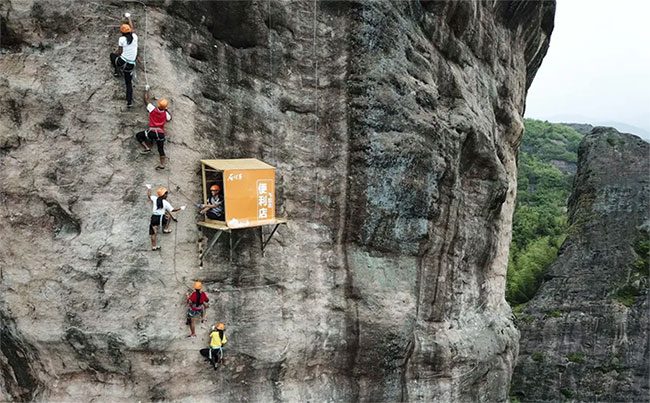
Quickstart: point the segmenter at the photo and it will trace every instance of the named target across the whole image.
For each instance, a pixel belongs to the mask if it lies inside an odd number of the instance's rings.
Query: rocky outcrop
[[[0,252],[2,313],[16,323],[11,337],[40,363],[24,370],[34,379],[25,396],[14,387],[3,388],[4,398],[144,400],[196,398],[231,400],[437,400],[504,401],[519,338],[503,295],[516,179],[515,154],[520,141],[525,94],[546,51],[553,24],[554,2],[377,1],[367,2],[185,2],[96,2],[4,0],[0,5],[3,21],[0,90],[0,175],[3,225]],[[172,234],[163,236],[161,253],[149,251],[144,183],[168,186],[174,206],[200,200],[199,158],[256,157],[278,167],[278,212],[291,219],[261,255],[256,236],[244,234],[232,263],[222,243],[199,268],[198,245],[203,237],[191,212],[181,214]],[[169,97],[174,118],[169,127],[169,170],[157,173],[152,157],[138,155],[133,134],[147,124],[145,108],[126,110],[123,84],[110,75],[107,50],[116,46],[119,16],[126,6],[134,15],[142,59],[137,68],[136,97],[147,80],[157,95]],[[205,339],[185,339],[183,299],[188,286],[196,279],[202,279],[212,300],[209,319],[226,321],[230,341],[227,366],[215,375],[199,358]],[[15,377],[3,374],[5,384],[16,383]]]
[[[521,333],[520,353],[513,378],[511,394],[522,401],[556,401],[562,399],[575,399],[579,401],[646,401],[649,395],[648,384],[650,356],[648,345],[649,306],[648,301],[649,237],[650,221],[649,211],[650,179],[649,144],[636,136],[618,133],[615,129],[597,127],[582,141],[579,151],[578,170],[569,204],[570,232],[559,253],[558,259],[550,267],[544,283],[533,300],[529,302],[517,320]]]
[[[593,129],[595,127],[589,124],[581,123],[561,123],[565,126],[571,127],[572,128],[578,132],[584,135],[588,135]]]

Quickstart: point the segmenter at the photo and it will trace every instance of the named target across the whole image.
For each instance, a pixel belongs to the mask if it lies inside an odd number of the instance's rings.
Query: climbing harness
[[[131,64],[135,66],[136,65],[136,61],[134,60],[129,60],[124,57],[121,55],[118,57],[121,59],[126,63],[124,64]]]
[[[165,132],[159,132],[155,130],[151,130],[151,128],[147,129],[145,129],[145,136],[148,140],[152,142],[155,141],[165,141],[166,139],[164,133]],[[154,136],[150,136],[150,133],[155,133],[155,138]]]
[[[212,349],[214,348],[209,348],[209,358],[212,363],[213,356],[213,352],[218,352],[218,356],[216,360],[213,363],[215,367],[222,362],[223,358],[223,351],[222,347],[219,347],[219,348]]]
[[[116,60],[115,64],[120,70],[123,74],[126,73],[131,73],[134,77],[135,75],[135,61],[132,62],[127,60],[121,56],[119,56]],[[122,60],[123,62],[124,63],[119,63],[118,60]]]

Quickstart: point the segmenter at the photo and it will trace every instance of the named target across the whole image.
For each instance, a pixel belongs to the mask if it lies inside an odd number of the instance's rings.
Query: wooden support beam
[[[276,224],[267,239],[267,240],[262,242],[262,254],[264,254],[264,250],[265,248],[268,244],[274,234],[279,226],[280,225],[283,223],[279,223],[277,224]]]
[[[230,261],[232,262],[234,251],[245,236],[241,236],[235,239],[235,233],[242,230],[250,229],[255,230],[255,227],[233,228],[229,228],[225,222],[210,220],[206,220],[197,222],[197,225],[216,231],[215,234],[207,247],[200,256],[201,262],[203,258],[211,249],[217,241],[223,232],[227,232],[229,236],[229,251]],[[257,226],[262,254],[264,256],[265,249],[280,225],[287,223],[287,219],[277,219],[272,223],[267,225],[273,225],[273,229],[265,240],[263,228],[265,225]]]
[[[207,254],[217,241],[223,232],[224,231],[216,231],[216,232],[207,248],[204,250],[199,259],[202,261],[203,257]]]

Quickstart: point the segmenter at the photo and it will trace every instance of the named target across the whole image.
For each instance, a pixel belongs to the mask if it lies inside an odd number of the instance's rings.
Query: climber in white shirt
[[[118,41],[118,47],[116,52],[110,54],[111,63],[114,69],[114,76],[119,77],[121,71],[123,73],[126,87],[127,108],[131,108],[133,104],[133,92],[132,81],[138,50],[138,38],[134,32],[134,29],[130,14],[126,13],[125,16],[128,20],[128,23],[121,24],[120,31],[122,35]]]

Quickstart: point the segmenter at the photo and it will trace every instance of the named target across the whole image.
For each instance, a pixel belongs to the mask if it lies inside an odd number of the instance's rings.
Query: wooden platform
[[[199,221],[198,220],[197,225],[212,229],[224,231],[229,231],[230,229],[226,224],[225,222],[217,221]]]
[[[201,221],[197,222],[197,225],[211,229],[223,231],[227,231],[243,229],[252,228],[269,225],[276,225],[285,224],[289,221],[285,218],[277,218],[263,223],[254,225],[239,227],[233,227],[235,228],[228,227],[225,221],[210,220],[208,221]]]
[[[285,218],[276,218],[252,225],[232,228],[227,226],[226,222],[214,220],[198,221],[197,225],[216,231],[206,249],[201,253],[200,257],[201,265],[203,264],[203,258],[213,247],[223,233],[228,233],[229,237],[230,253],[230,260],[232,261],[233,252],[243,237],[239,237],[236,242],[233,243],[235,230],[258,229],[259,236],[262,255],[264,255],[264,251],[276,231],[281,224],[286,224],[289,220]],[[273,226],[273,228],[265,240],[264,237],[263,226]]]

